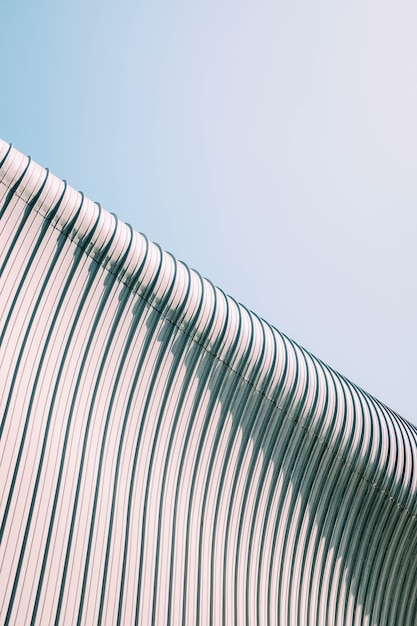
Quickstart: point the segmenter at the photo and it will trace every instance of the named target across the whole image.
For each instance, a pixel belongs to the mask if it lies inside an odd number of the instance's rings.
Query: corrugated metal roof
[[[414,427],[157,246],[4,142],[0,142],[1,310],[1,555],[2,623],[231,624],[415,624],[417,611],[416,496],[417,432]]]

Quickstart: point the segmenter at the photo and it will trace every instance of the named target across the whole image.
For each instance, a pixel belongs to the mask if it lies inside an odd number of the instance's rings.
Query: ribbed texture
[[[417,430],[168,254],[8,145],[0,141],[1,401],[1,624],[17,624],[318,624],[416,625],[417,621]]]

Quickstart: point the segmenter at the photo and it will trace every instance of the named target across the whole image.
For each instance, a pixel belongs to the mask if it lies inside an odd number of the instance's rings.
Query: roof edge
[[[213,355],[242,377],[288,418],[292,420],[372,485],[413,516],[417,516],[416,494],[417,490],[417,429],[388,408],[316,358],[194,271],[103,208],[98,203],[93,202],[7,143],[0,139],[0,185],[8,193],[6,205],[20,197],[25,203],[126,285]]]

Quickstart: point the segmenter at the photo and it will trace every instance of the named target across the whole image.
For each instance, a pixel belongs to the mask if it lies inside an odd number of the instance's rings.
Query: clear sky
[[[415,0],[283,1],[251,0],[167,1],[89,0],[3,0],[1,15],[1,69],[0,136],[139,230],[171,252],[330,365],[416,424],[417,354],[416,238],[417,232],[417,7]]]

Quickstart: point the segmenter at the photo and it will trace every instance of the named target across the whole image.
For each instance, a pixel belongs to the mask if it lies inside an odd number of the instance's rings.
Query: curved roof
[[[170,255],[4,142],[0,142],[1,298],[1,442],[2,468],[1,531],[2,623],[64,623],[363,624],[414,624],[417,611],[417,429]]]

